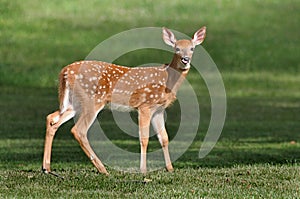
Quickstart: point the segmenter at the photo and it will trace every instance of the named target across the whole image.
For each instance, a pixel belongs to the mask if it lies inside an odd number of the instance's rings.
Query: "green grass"
[[[300,198],[300,80],[299,15],[300,3],[296,0],[239,1],[235,0],[209,1],[140,1],[136,0],[124,2],[114,1],[41,1],[1,0],[0,6],[0,198],[155,198],[159,197],[172,198]],[[193,143],[189,148],[174,164],[175,172],[171,173],[161,170],[150,172],[146,176],[136,173],[126,173],[115,170],[108,165],[109,177],[98,174],[69,132],[74,121],[68,122],[59,129],[53,145],[52,169],[65,178],[65,180],[40,173],[42,161],[46,115],[57,109],[57,75],[62,67],[76,60],[84,59],[95,46],[110,36],[132,28],[153,26],[158,27],[166,26],[189,35],[204,24],[208,27],[207,40],[202,44],[216,63],[222,75],[226,89],[227,101],[227,114],[225,126],[218,142],[209,155],[202,159],[198,159],[198,153],[210,121],[210,98],[204,81],[193,68],[188,78],[197,94],[201,115],[200,127]],[[103,128],[115,144],[127,151],[139,151],[138,140],[125,134],[115,125],[110,111],[105,110],[100,115]],[[129,65],[144,64],[144,59],[164,63],[172,59],[170,54],[151,50],[128,53],[115,61],[120,64]],[[171,138],[175,136],[178,125],[179,104],[175,103],[168,111],[167,127]],[[149,151],[157,150],[159,146],[155,138],[151,138]],[[144,178],[152,180],[144,184]]]
[[[295,198],[299,197],[299,182],[297,179],[298,172],[294,167],[285,166],[258,165],[260,166],[238,166],[227,169],[204,168],[200,169],[178,169],[172,174],[159,171],[147,176],[145,178],[153,180],[147,183],[143,183],[145,176],[134,174],[128,174],[112,171],[113,176],[109,177],[102,176],[96,173],[92,169],[82,168],[66,169],[60,173],[66,177],[62,180],[46,176],[36,171],[29,170],[15,171],[8,171],[4,173],[3,179],[9,182],[1,186],[1,190],[2,194],[6,192],[13,192],[8,196],[17,198],[25,195],[37,198],[56,198],[60,197],[67,198],[155,198],[203,198],[207,197],[220,198]],[[19,181],[12,181],[8,178],[17,178]]]

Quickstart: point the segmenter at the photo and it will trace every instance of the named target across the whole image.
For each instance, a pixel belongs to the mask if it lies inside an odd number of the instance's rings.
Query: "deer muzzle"
[[[190,62],[190,58],[188,57],[183,57],[182,56],[181,61],[184,65],[188,65]]]

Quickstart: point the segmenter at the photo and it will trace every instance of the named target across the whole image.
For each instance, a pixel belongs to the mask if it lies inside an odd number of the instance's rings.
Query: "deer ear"
[[[193,37],[192,41],[195,46],[200,44],[204,41],[206,34],[206,28],[205,26],[203,27],[196,32],[195,33]]]
[[[163,28],[163,39],[166,44],[171,46],[174,47],[175,47],[176,39],[173,33],[168,29],[164,27]]]

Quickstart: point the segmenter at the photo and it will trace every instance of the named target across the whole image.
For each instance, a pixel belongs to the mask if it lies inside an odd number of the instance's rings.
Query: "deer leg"
[[[153,115],[152,119],[152,123],[153,127],[157,134],[160,144],[161,144],[164,156],[166,168],[169,172],[173,172],[173,168],[169,153],[168,146],[169,141],[167,132],[165,128],[164,115],[164,110],[159,110]]]
[[[140,168],[141,172],[145,174],[147,171],[146,160],[146,156],[149,139],[149,131],[151,115],[151,110],[148,108],[142,108],[140,109],[139,110],[139,134],[141,150]]]
[[[82,114],[80,116],[74,127],[70,130],[75,138],[79,143],[81,147],[85,153],[89,158],[98,171],[101,173],[108,175],[108,173],[105,168],[105,167],[95,153],[91,147],[87,138],[87,134],[88,130],[94,121],[98,113],[98,112],[89,111],[88,113]]]
[[[71,109],[68,109],[68,110],[61,114],[59,113],[61,112],[57,111],[53,113],[48,115],[46,121],[46,132],[44,149],[44,153],[42,169],[44,173],[48,173],[52,170],[50,169],[51,155],[52,145],[55,134],[57,130],[62,124],[70,119],[75,116],[75,111]]]

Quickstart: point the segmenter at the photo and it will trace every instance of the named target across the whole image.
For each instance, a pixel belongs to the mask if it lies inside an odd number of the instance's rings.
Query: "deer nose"
[[[190,58],[188,57],[183,57],[181,60],[184,65],[185,63],[185,65],[189,63],[190,62]]]

